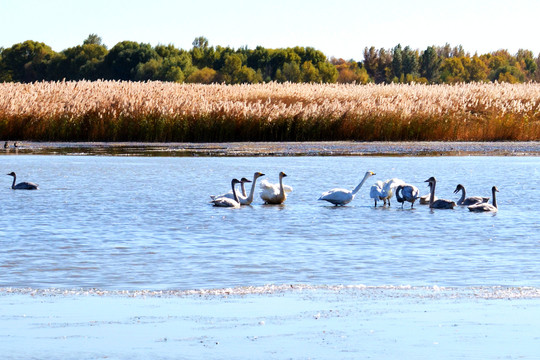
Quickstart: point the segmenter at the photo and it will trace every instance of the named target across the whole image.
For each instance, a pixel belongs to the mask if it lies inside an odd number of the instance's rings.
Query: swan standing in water
[[[376,181],[374,185],[371,186],[370,191],[370,196],[373,200],[374,198],[374,204],[375,208],[377,206],[377,202],[378,200],[382,200],[383,182],[379,180],[377,181]]]
[[[465,187],[461,184],[457,184],[455,191],[454,189],[454,194],[459,193],[457,192],[462,191],[462,194],[460,199],[458,200],[457,205],[462,205],[466,206],[471,205],[483,203],[487,203],[489,201],[489,197],[482,197],[478,196],[468,197],[466,199],[466,192]]]
[[[37,190],[39,185],[31,182],[22,182],[18,184],[16,184],[16,176],[15,172],[12,172],[6,175],[14,177],[13,178],[12,189],[15,190]]]
[[[430,187],[430,196],[429,207],[433,209],[453,209],[456,205],[457,204],[453,201],[442,199],[440,199],[434,200],[435,196],[436,180],[434,177],[430,177],[429,179],[424,182],[428,182],[428,186]]]
[[[371,171],[367,171],[364,176],[360,183],[352,191],[347,189],[337,188],[332,189],[322,194],[318,200],[324,200],[329,202],[337,206],[341,205],[342,206],[347,204],[353,200],[356,194],[360,189],[369,177],[375,175],[375,173]]]
[[[492,203],[494,204],[485,203],[473,204],[475,205],[468,206],[468,209],[473,212],[497,212],[498,208],[496,198],[496,192],[500,192],[496,186],[492,186],[492,196],[493,200]]]
[[[232,191],[233,195],[233,199],[226,197],[225,196],[216,198],[211,201],[216,207],[224,207],[239,208],[240,204],[238,196],[235,187],[236,184],[240,183],[240,181],[236,179],[233,179],[231,183]]]
[[[279,177],[279,184],[272,184],[265,180],[261,181],[261,185],[260,186],[262,190],[260,196],[262,200],[264,200],[265,204],[281,204],[285,201],[287,197],[287,193],[292,192],[292,187],[283,185],[283,177],[287,176],[284,172],[280,172]]]
[[[391,178],[393,179],[386,180],[383,184],[382,192],[382,196],[379,198],[384,201],[384,205],[386,205],[387,200],[390,207],[390,200],[393,196],[396,188],[400,185],[405,185],[405,182],[401,180],[396,178]]]
[[[419,194],[419,190],[416,186],[408,184],[404,184],[406,185],[399,185],[396,189],[396,190],[395,194],[398,202],[402,203],[402,209],[404,205],[405,200],[406,201],[411,202],[411,209],[412,209],[415,201],[420,197]],[[400,191],[402,195],[401,197],[400,195]]]

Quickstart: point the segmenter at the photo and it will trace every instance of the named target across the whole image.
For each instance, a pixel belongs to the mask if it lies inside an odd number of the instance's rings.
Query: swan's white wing
[[[284,191],[286,193],[290,193],[294,190],[293,189],[291,186],[287,185],[283,185]]]
[[[383,183],[382,196],[386,198],[390,198],[393,197],[396,188],[400,185],[406,185],[404,181],[401,180],[396,178],[392,178],[392,179],[387,180]]]
[[[275,189],[276,185],[275,185],[271,183],[265,179],[263,179],[260,183],[260,187],[262,191],[266,190]]]
[[[382,197],[382,189],[383,185],[382,181],[378,180],[375,184],[371,186],[370,191],[370,197],[378,200],[381,195]]]
[[[227,197],[219,197],[221,198],[217,198],[211,201],[214,205],[214,206],[221,207],[239,207],[240,205],[239,203],[234,200]]]
[[[324,200],[332,203],[337,205],[341,205],[349,203],[354,197],[351,191],[346,189],[335,188],[328,191],[322,194],[319,200]]]
[[[412,185],[408,185],[404,187],[402,191],[403,195],[403,197],[409,201],[411,201],[420,197],[419,193],[419,189],[416,186]]]

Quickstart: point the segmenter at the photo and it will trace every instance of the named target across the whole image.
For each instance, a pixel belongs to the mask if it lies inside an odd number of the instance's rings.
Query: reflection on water
[[[199,289],[276,284],[334,285],[339,284],[442,286],[540,285],[540,268],[536,265],[540,254],[540,193],[538,185],[540,157],[221,157],[119,157],[18,155],[0,157],[4,174],[15,170],[19,180],[40,183],[40,191],[10,191],[11,177],[0,177],[0,287],[66,288],[93,287],[108,289]],[[397,177],[414,184],[427,194],[425,180],[431,176],[437,177],[437,196],[457,200],[452,191],[458,183],[464,184],[469,195],[490,196],[490,187],[497,184],[500,211],[496,214],[473,214],[465,208],[433,212],[424,206],[399,208],[395,203],[389,208],[373,207],[368,187],[377,180]],[[277,182],[279,170],[289,175],[283,180],[294,188],[284,206],[264,206],[258,197],[251,206],[235,210],[211,207],[209,195],[228,191],[231,177],[251,177],[255,171],[263,171],[270,182]],[[322,192],[334,187],[354,188],[368,169],[376,172],[349,206],[336,208],[317,199]]]

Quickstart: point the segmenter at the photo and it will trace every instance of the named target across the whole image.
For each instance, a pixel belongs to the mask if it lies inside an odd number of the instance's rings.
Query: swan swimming
[[[253,181],[249,181],[248,179],[248,182],[252,182],[252,184],[249,196],[239,197],[240,203],[242,205],[250,205],[253,201],[254,194],[256,185],[256,182],[258,178],[263,176],[266,175],[260,172],[255,172],[253,177]]]
[[[376,181],[374,185],[371,186],[370,191],[370,196],[373,200],[374,198],[374,204],[375,208],[377,206],[377,202],[378,200],[382,200],[383,182],[379,180],[377,181]]]
[[[424,182],[428,182],[428,186],[430,187],[430,196],[429,207],[433,209],[453,209],[456,205],[457,204],[453,201],[442,199],[440,199],[434,200],[435,196],[436,181],[435,177],[430,177],[429,179]]]
[[[375,173],[371,171],[367,171],[364,176],[360,183],[352,191],[347,189],[337,188],[332,189],[322,194],[318,200],[324,200],[329,202],[337,206],[342,206],[347,204],[353,200],[356,194],[360,189],[369,177],[375,175]]]
[[[240,180],[241,188],[241,193],[237,194],[239,198],[240,199],[245,198],[243,199],[247,198],[245,187],[244,183],[248,182],[252,182],[244,177]],[[229,192],[219,195],[210,195],[210,196],[212,200],[222,197],[227,197],[231,199],[234,199],[233,193],[231,189]]]
[[[473,212],[496,212],[498,211],[498,207],[496,199],[496,192],[500,192],[496,186],[492,186],[492,198],[493,196],[492,204],[486,203],[481,203],[468,206],[468,209]]]
[[[211,201],[216,207],[225,207],[238,208],[240,207],[240,203],[238,197],[235,187],[236,184],[240,183],[240,181],[234,178],[231,182],[232,191],[233,195],[233,199],[223,196],[225,197],[220,197],[216,198]]]
[[[260,196],[262,200],[264,200],[265,204],[281,204],[285,201],[287,197],[287,193],[292,192],[292,187],[283,185],[283,177],[288,176],[283,172],[279,172],[279,184],[271,184],[266,180],[262,180],[260,186],[262,190]]]
[[[411,202],[411,209],[412,209],[415,201],[420,197],[419,194],[419,190],[416,186],[408,184],[404,184],[406,185],[399,185],[396,189],[396,190],[395,194],[398,202],[402,203],[402,209],[405,201],[410,202]],[[400,195],[400,191],[402,195],[401,197]]]
[[[457,205],[462,205],[466,206],[471,205],[483,203],[487,203],[489,201],[489,197],[483,197],[477,196],[467,197],[466,199],[466,192],[465,188],[462,184],[458,184],[455,189],[454,192],[455,194],[462,190],[462,194],[460,199],[458,200]]]
[[[22,182],[18,184],[14,184],[16,183],[16,172],[12,172],[6,175],[14,177],[13,178],[12,189],[15,190],[37,190],[39,185],[31,182]]]

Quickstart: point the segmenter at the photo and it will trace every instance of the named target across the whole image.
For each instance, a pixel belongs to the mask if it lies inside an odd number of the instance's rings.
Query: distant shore
[[[69,155],[168,156],[340,156],[466,156],[472,155],[493,156],[540,156],[540,141],[520,142],[371,142],[338,141],[340,142],[243,142],[221,143],[155,143],[133,142],[18,142],[17,147],[13,146],[15,142],[8,142],[8,148],[2,149],[4,154]]]

